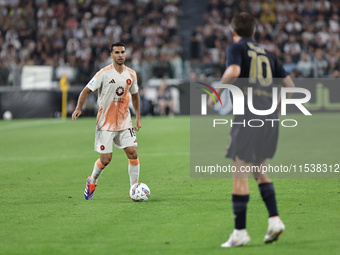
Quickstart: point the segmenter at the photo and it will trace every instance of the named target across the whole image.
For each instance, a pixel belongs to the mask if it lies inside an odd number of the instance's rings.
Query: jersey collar
[[[123,74],[123,73],[126,69],[126,67],[127,66],[123,65],[123,69],[122,73],[120,73],[116,70],[113,63],[112,62],[112,67],[116,73],[121,74],[119,75]]]
[[[244,42],[256,42],[251,38],[247,38],[246,37],[242,38],[239,42],[239,43]]]

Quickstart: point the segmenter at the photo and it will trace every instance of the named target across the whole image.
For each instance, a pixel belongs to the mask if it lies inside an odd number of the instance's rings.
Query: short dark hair
[[[125,48],[126,51],[126,47],[124,43],[120,42],[115,42],[117,43],[113,43],[110,48],[110,52],[112,52],[114,47],[119,46],[121,46]]]
[[[246,12],[242,12],[238,14],[237,14],[232,18],[231,25],[232,29],[241,37],[248,37],[248,38],[253,36],[254,31],[256,23],[255,19],[248,13]]]

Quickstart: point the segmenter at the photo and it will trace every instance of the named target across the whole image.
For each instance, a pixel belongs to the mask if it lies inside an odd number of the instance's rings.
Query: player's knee
[[[103,160],[102,164],[106,167],[107,166],[108,166],[111,160]]]
[[[138,154],[136,148],[135,150],[131,150],[127,152],[127,157],[130,159],[137,159],[138,158]]]
[[[131,153],[130,159],[137,159],[138,158],[138,154],[137,151],[135,151]]]
[[[112,156],[106,156],[101,158],[101,163],[105,166],[106,166],[111,162]]]

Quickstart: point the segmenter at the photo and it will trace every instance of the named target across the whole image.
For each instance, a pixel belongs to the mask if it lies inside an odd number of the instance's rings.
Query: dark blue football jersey
[[[252,87],[254,95],[253,100],[254,107],[259,110],[263,110],[270,109],[272,105],[272,90],[273,86],[276,86],[274,82],[287,76],[287,74],[280,63],[278,61],[275,55],[261,47],[250,38],[243,38],[237,43],[233,43],[228,46],[226,50],[226,65],[227,69],[231,65],[238,65],[242,69],[238,80],[235,85],[241,88],[246,95],[247,91],[247,87]],[[245,105],[247,110],[247,105]]]
[[[258,116],[249,111],[248,105],[247,94],[248,87],[253,87],[253,105],[256,110],[267,110],[271,108],[273,103],[272,92],[273,87],[278,86],[275,82],[287,76],[286,72],[278,62],[277,58],[271,53],[262,48],[258,45],[250,38],[243,38],[237,43],[233,43],[228,46],[226,50],[226,64],[227,68],[231,65],[236,65],[240,66],[241,72],[239,78],[234,85],[238,86],[243,92],[245,96],[244,104],[245,108],[245,115],[234,115],[234,123],[239,123],[233,125],[230,133],[229,144],[226,156],[233,159],[237,156],[241,159],[247,162],[260,162],[264,159],[273,157],[275,153],[278,139],[278,122],[271,123],[264,119],[278,119],[278,110],[267,116]],[[262,127],[251,127],[246,123],[253,119],[261,119],[264,123]],[[258,120],[255,125],[259,125]]]
[[[241,73],[239,78],[250,78],[251,75],[257,75],[260,70],[256,70],[255,73],[251,73],[253,67],[256,63],[256,66],[261,63],[264,78],[270,78],[267,73],[268,67],[266,66],[268,63],[271,70],[272,78],[285,78],[287,75],[285,71],[282,66],[278,62],[276,56],[271,53],[258,45],[250,38],[243,38],[237,43],[233,43],[228,46],[226,50],[226,68],[234,64],[241,67]],[[266,57],[264,58],[260,56]]]

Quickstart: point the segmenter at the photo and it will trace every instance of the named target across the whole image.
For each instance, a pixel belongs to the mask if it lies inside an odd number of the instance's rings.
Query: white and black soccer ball
[[[13,117],[11,112],[9,111],[5,111],[3,115],[3,119],[6,121],[11,121]]]
[[[142,183],[135,183],[130,189],[130,197],[133,201],[138,202],[144,202],[148,200],[150,196],[150,190],[148,186],[146,184]]]

